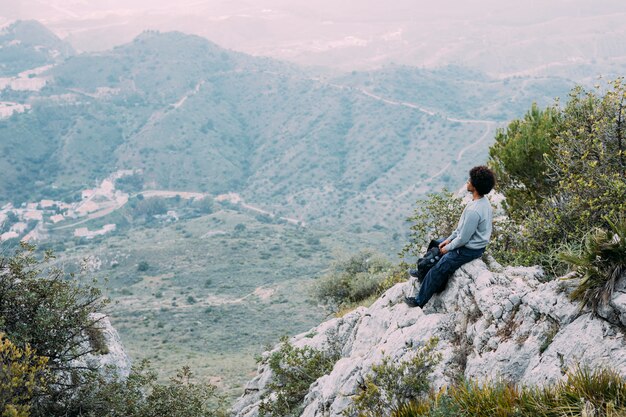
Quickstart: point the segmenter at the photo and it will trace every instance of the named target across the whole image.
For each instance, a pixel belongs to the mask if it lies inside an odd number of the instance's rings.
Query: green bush
[[[382,294],[389,289],[399,283],[407,281],[407,274],[408,264],[402,262],[386,272],[384,280],[380,282],[378,290],[378,294]]]
[[[148,262],[146,261],[141,261],[138,263],[137,270],[139,272],[145,272],[149,270],[150,268],[150,266]]]
[[[272,372],[272,379],[268,386],[268,394],[263,395],[259,410],[260,416],[297,416],[301,410],[303,400],[311,384],[324,375],[329,373],[340,356],[337,348],[331,348],[329,352],[320,351],[307,346],[300,348],[294,347],[285,337],[279,350],[271,354],[268,360],[269,366]]]
[[[495,137],[495,142],[489,150],[490,157],[489,164],[496,174],[498,190],[507,198],[504,204],[508,214],[515,218],[519,218],[538,206],[539,203],[549,196],[554,186],[553,181],[547,174],[549,168],[544,157],[552,155],[556,135],[558,131],[561,115],[557,107],[551,107],[541,110],[534,103],[522,120],[514,120],[508,125],[506,130],[498,130]]]
[[[338,307],[361,301],[379,293],[380,286],[392,269],[391,263],[371,250],[364,250],[347,258],[338,259],[331,264],[330,271],[316,282],[313,290],[314,296],[322,302],[334,307]]]
[[[353,405],[343,414],[348,415],[356,415],[364,417],[380,417],[390,415],[394,410],[398,410],[402,405],[418,398],[429,391],[429,377],[437,363],[441,360],[441,355],[434,352],[438,342],[438,339],[431,339],[428,343],[418,348],[413,358],[408,361],[396,363],[389,357],[383,357],[381,364],[373,366],[371,374],[367,375],[359,388],[359,392],[353,398]]]
[[[19,348],[0,332],[0,416],[28,417],[30,413],[30,406],[33,398],[42,393],[46,388],[49,376],[48,359],[37,355],[28,344],[24,349]]]
[[[167,383],[158,383],[156,374],[147,361],[143,361],[138,365],[133,367],[128,377],[122,378],[110,369],[108,374],[90,373],[82,381],[77,390],[67,399],[63,409],[58,405],[49,407],[44,415],[72,415],[94,417],[159,417],[166,416],[189,417],[226,417],[223,398],[217,395],[215,386],[205,383],[195,383],[190,368],[184,367]]]
[[[122,191],[129,193],[134,193],[142,190],[144,183],[144,179],[142,174],[138,173],[133,174],[116,179],[115,184],[116,188]]]
[[[555,262],[555,257],[544,256],[563,246],[577,244],[593,228],[609,228],[606,218],[612,218],[626,211],[626,149],[623,107],[626,89],[621,79],[612,83],[610,88],[602,95],[600,91],[586,91],[580,86],[573,90],[565,107],[552,106],[542,112],[533,107],[524,120],[511,122],[507,131],[498,133],[495,144],[490,150],[490,164],[499,175],[497,187],[507,198],[506,207],[512,220],[517,237],[507,242],[511,258],[527,264]],[[561,264],[555,269],[562,269],[566,266]],[[537,158],[542,151],[543,157]]]
[[[161,215],[167,213],[167,207],[165,199],[159,197],[143,198],[143,194],[139,194],[135,200],[132,200],[132,204],[130,205],[132,209],[132,213],[131,213],[134,218],[144,217],[149,219],[156,215]]]
[[[617,280],[626,273],[626,217],[615,223],[607,220],[610,226],[610,230],[595,228],[586,236],[583,248],[577,252],[563,253],[562,259],[573,266],[581,280],[577,287],[570,295],[572,299],[580,301],[582,305],[591,307],[596,312],[599,306],[608,302]]]
[[[454,194],[445,189],[440,193],[435,193],[429,194],[425,200],[419,200],[416,205],[413,215],[406,220],[413,223],[410,227],[410,241],[402,250],[400,255],[404,257],[408,256],[416,259],[422,256],[424,249],[428,244],[430,240],[438,238],[447,238],[456,228],[464,207],[460,197],[455,197]]]
[[[48,357],[50,369],[57,371],[69,371],[74,369],[76,360],[96,350],[89,342],[90,335],[99,327],[98,323],[101,319],[92,314],[103,311],[108,301],[102,298],[99,290],[92,287],[82,286],[60,269],[50,266],[53,256],[49,252],[41,259],[35,258],[35,246],[22,243],[11,257],[0,256],[0,331],[5,333],[10,340],[23,350],[28,343],[40,356]]]

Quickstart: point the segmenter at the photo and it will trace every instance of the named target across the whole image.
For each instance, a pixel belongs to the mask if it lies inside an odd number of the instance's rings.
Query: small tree
[[[92,314],[103,310],[107,302],[96,288],[82,286],[70,275],[58,268],[49,265],[54,257],[48,252],[41,258],[36,257],[34,246],[22,243],[11,257],[0,256],[0,330],[20,349],[25,350],[32,349],[38,356],[47,358],[47,366],[50,372],[44,396],[39,396],[32,408],[31,415],[52,415],[42,411],[49,404],[63,402],[82,381],[82,375],[91,371],[81,358],[90,353],[96,353],[100,347],[93,347],[89,340],[99,331],[99,321],[105,316]]]
[[[322,376],[330,372],[339,358],[339,351],[324,352],[307,346],[299,348],[293,346],[285,337],[280,349],[269,356],[269,366],[272,372],[272,380],[268,385],[269,393],[263,396],[259,411],[260,416],[292,416],[299,415],[298,411],[301,410],[302,402],[311,384]]]
[[[413,223],[410,227],[410,241],[402,250],[400,255],[418,258],[422,255],[423,248],[428,245],[431,239],[448,237],[456,227],[463,210],[462,199],[445,189],[440,193],[433,193],[428,195],[426,199],[418,201],[413,215],[406,220]]]
[[[428,378],[441,359],[441,355],[434,352],[439,340],[434,338],[418,348],[415,354],[410,360],[397,363],[387,356],[383,358],[381,363],[372,367],[372,372],[365,377],[353,399],[354,405],[344,414],[349,415],[357,415],[361,417],[378,417],[391,415],[392,411],[398,409],[404,404],[417,399],[422,395],[427,393],[430,386]]]
[[[544,110],[539,109],[534,102],[532,106],[522,120],[514,120],[508,125],[506,130],[498,130],[495,137],[495,142],[489,150],[489,164],[495,172],[497,179],[497,189],[506,197],[505,206],[509,215],[518,218],[533,209],[551,193],[555,182],[547,175],[548,167],[545,157],[552,157],[555,139],[562,117],[557,107],[549,107]]]
[[[0,331],[4,332],[16,345],[23,349],[29,344],[41,356],[48,357],[48,365],[52,371],[72,371],[76,366],[76,360],[94,351],[89,342],[89,332],[99,327],[99,322],[103,318],[94,318],[93,313],[102,311],[109,300],[102,299],[100,290],[92,287],[83,287],[70,275],[58,268],[49,265],[54,256],[48,251],[41,260],[35,257],[35,246],[22,243],[12,257],[0,256]]]

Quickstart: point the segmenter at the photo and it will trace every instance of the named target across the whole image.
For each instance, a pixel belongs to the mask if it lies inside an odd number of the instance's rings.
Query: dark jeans
[[[444,290],[449,279],[456,270],[464,264],[481,257],[486,248],[476,249],[471,249],[464,247],[460,247],[445,254],[440,260],[426,275],[421,285],[419,292],[415,298],[417,302],[420,306],[424,306],[434,294]],[[443,242],[443,238],[437,241],[439,243]]]

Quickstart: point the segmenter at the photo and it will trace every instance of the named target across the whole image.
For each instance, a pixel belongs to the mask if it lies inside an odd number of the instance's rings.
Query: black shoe
[[[404,302],[410,307],[420,307],[421,309],[421,306],[417,301],[415,297],[407,297],[405,296],[404,298]]]
[[[419,271],[416,269],[409,269],[408,272],[411,277],[419,278]]]

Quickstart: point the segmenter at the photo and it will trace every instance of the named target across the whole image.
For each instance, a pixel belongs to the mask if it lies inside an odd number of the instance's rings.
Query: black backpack
[[[424,257],[418,259],[417,265],[418,275],[418,279],[420,283],[423,280],[428,272],[441,258],[441,254],[436,241],[431,241],[428,250],[424,256]]]

